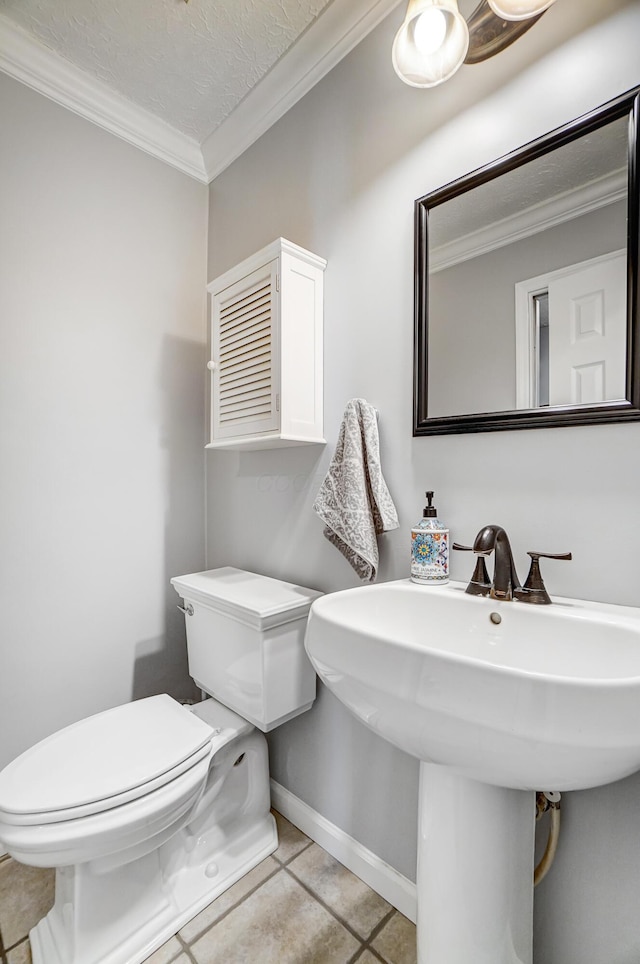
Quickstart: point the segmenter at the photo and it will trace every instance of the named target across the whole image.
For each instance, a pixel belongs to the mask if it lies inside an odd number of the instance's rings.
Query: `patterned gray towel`
[[[363,581],[373,582],[376,578],[379,558],[377,534],[399,527],[396,510],[381,471],[376,409],[363,399],[355,398],[347,403],[334,455],[313,507],[325,524],[324,535],[345,557]]]

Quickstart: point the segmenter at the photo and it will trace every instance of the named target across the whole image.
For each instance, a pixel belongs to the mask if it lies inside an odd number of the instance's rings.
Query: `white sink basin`
[[[565,790],[589,787],[614,781],[640,769],[640,609],[559,598],[547,607],[466,595],[463,584],[451,583],[442,587],[422,587],[405,580],[328,594],[312,604],[305,645],[316,672],[337,697],[374,731],[421,760],[442,764],[478,781],[508,788]]]
[[[304,645],[320,678],[368,727],[421,761],[418,805],[417,930],[418,964],[533,964],[533,895],[535,791],[578,789],[615,781],[640,769],[640,609],[560,598],[547,607],[466,595],[463,583],[425,588],[407,580],[328,594],[312,604]]]

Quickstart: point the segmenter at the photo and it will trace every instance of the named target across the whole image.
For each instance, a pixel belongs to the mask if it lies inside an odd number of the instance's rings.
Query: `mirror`
[[[414,387],[414,436],[545,427],[640,419],[640,342],[638,296],[638,114],[640,95],[635,91],[416,201]]]

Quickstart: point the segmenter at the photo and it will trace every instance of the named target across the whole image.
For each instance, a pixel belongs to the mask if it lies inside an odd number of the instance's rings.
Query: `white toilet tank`
[[[231,567],[224,567],[203,572],[175,577],[170,581],[184,601],[189,669],[190,674],[199,687],[265,732],[307,710],[314,702],[316,691],[316,675],[304,649],[304,637],[309,608],[320,592]]]

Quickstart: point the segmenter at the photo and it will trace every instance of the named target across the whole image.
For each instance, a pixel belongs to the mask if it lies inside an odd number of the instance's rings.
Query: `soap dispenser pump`
[[[449,581],[449,529],[437,517],[437,509],[432,505],[434,491],[426,491],[427,503],[423,511],[423,517],[411,530],[411,580],[422,585],[442,585]]]

